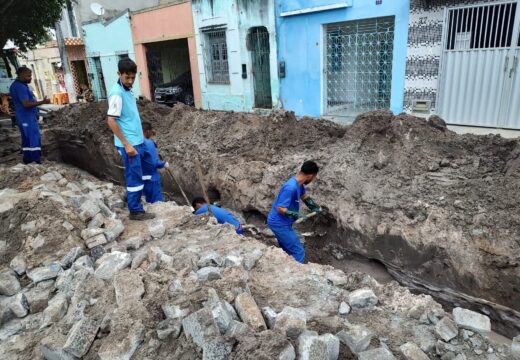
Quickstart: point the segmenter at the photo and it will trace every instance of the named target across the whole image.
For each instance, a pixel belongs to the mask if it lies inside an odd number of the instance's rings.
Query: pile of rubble
[[[307,359],[311,360],[360,359],[368,360],[403,359],[411,360],[434,359],[452,360],[475,359],[490,360],[520,358],[520,337],[510,344],[498,344],[488,339],[492,324],[487,316],[460,307],[447,314],[430,296],[413,294],[394,282],[382,285],[369,276],[359,273],[348,273],[318,264],[299,265],[278,248],[236,234],[231,226],[219,225],[211,218],[192,215],[191,209],[168,202],[148,206],[147,210],[158,214],[156,219],[144,222],[128,222],[121,188],[102,182],[75,168],[47,163],[43,165],[21,165],[0,168],[0,217],[1,221],[0,258],[0,359],[111,359]]]

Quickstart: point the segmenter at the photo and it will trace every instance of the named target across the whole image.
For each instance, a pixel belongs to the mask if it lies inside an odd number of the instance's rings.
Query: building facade
[[[193,103],[199,108],[201,104],[201,99],[199,73],[195,40],[194,27],[192,14],[191,1],[178,1],[178,4],[157,7],[132,13],[131,20],[133,38],[137,64],[141,72],[140,81],[141,94],[151,100],[154,100],[154,91],[158,85],[168,83],[178,78],[187,72],[190,72],[193,94],[187,94],[183,96],[192,98],[180,99],[186,103]]]
[[[280,67],[281,101],[285,109],[294,111],[298,116],[329,116],[341,122],[348,122],[359,113],[370,110],[381,109],[391,109],[395,114],[402,111],[407,38],[409,1],[381,0],[362,1],[358,0],[339,1],[335,0],[276,0],[276,12]]]
[[[520,7],[518,1],[462,0],[411,0],[404,104],[407,111],[440,114],[449,124],[520,129],[520,74],[518,70],[520,58]]]
[[[129,57],[135,61],[135,55],[132,37],[129,11],[125,10],[114,17],[109,19],[101,19],[83,23],[82,27],[86,53],[88,62],[89,72],[88,76],[91,78],[92,88],[97,99],[106,99],[107,93],[118,80],[118,63],[121,58]],[[133,90],[136,97],[140,95],[139,83],[142,75],[142,69],[138,69],[138,81],[135,82]]]
[[[192,5],[201,91],[201,105],[203,109],[222,110],[247,111],[276,108],[280,106],[277,61],[277,49],[274,2],[270,0],[251,1],[247,0],[193,0]]]

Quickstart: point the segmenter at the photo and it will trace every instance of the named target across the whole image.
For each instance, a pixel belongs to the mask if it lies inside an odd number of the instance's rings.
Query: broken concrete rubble
[[[307,317],[305,311],[291,307],[287,306],[277,315],[275,324],[273,329],[280,331],[288,337],[294,339],[296,339],[302,332],[306,330],[306,325]]]
[[[116,273],[125,268],[129,266],[131,262],[131,257],[128,253],[116,251],[114,252],[105,254],[100,258],[96,262],[96,269],[94,275],[99,278],[104,280],[108,280],[112,278]]]
[[[377,297],[371,289],[358,289],[349,294],[349,301],[350,306],[354,309],[371,309],[377,305],[378,301]]]
[[[460,327],[477,332],[484,334],[488,334],[491,330],[491,323],[489,317],[470,310],[464,309],[458,307],[453,309],[453,316],[454,320]]]
[[[349,348],[352,353],[358,354],[366,350],[370,344],[373,337],[373,332],[366,327],[361,325],[348,325],[347,329],[342,330],[336,334],[337,338]]]
[[[10,269],[5,269],[0,272],[0,295],[4,295],[9,296],[15,295],[21,288],[19,281],[14,271]]]
[[[447,342],[449,341],[458,335],[458,329],[457,325],[454,321],[447,317],[445,317],[439,321],[435,326],[435,331],[438,336],[443,340]]]
[[[235,299],[235,307],[238,314],[244,323],[256,331],[266,330],[267,328],[262,315],[255,301],[252,296],[248,293],[240,293]]]
[[[46,266],[32,269],[27,272],[27,276],[35,283],[51,279],[55,279],[59,273],[62,269],[60,264],[56,262],[57,263],[52,263]]]
[[[66,342],[63,347],[63,350],[77,357],[81,357],[85,355],[88,351],[99,329],[99,325],[97,321],[87,318],[85,318],[80,320],[72,327],[70,331]]]

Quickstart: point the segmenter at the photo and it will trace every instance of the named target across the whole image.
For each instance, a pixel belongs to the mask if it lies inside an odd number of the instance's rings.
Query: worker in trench
[[[124,165],[128,207],[130,213],[129,220],[146,220],[155,218],[154,214],[145,212],[141,199],[144,187],[142,170],[145,160],[148,156],[147,150],[144,144],[144,135],[135,97],[132,91],[132,87],[136,78],[137,68],[135,62],[128,58],[124,58],[118,62],[118,73],[119,79],[109,92],[108,101],[107,124],[114,134],[114,139],[115,145],[122,158]]]
[[[23,162],[26,164],[34,162],[41,163],[41,140],[40,131],[38,123],[38,106],[51,103],[45,96],[42,101],[37,101],[28,85],[32,80],[32,71],[28,68],[23,66],[17,69],[17,77],[10,87],[10,93],[15,109],[16,120],[21,133],[22,144]]]
[[[227,223],[233,225],[237,234],[242,235],[244,231],[243,226],[229,211],[225,209],[215,205],[210,205],[212,214],[217,220],[218,223],[221,224]],[[208,212],[208,205],[205,200],[201,197],[195,197],[192,202],[192,206],[194,209],[194,215],[200,215],[204,214]]]
[[[305,193],[305,186],[312,182],[317,176],[319,169],[318,165],[312,161],[305,161],[299,172],[288,180],[281,188],[273,204],[267,220],[268,225],[275,235],[281,248],[299,262],[304,264],[305,256],[304,248],[298,236],[292,227],[294,222],[300,219],[305,220],[307,216],[299,212],[300,206],[300,200],[304,202],[311,212],[319,213],[321,209],[311,197]]]
[[[161,187],[161,177],[158,170],[169,167],[169,163],[164,161],[160,160],[157,151],[155,142],[151,140],[152,132],[153,132],[151,123],[147,122],[143,122],[142,125],[143,133],[145,138],[144,143],[146,150],[146,154],[143,160],[143,177],[144,189],[143,189],[145,200],[149,203],[164,202],[164,198]]]

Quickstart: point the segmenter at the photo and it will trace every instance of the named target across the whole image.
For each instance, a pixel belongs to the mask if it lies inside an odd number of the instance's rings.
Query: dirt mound
[[[429,122],[407,115],[393,116],[390,112],[380,111],[363,114],[351,126],[343,127],[327,121],[312,119],[296,120],[291,113],[275,112],[268,116],[228,112],[201,111],[180,105],[169,109],[149,103],[139,103],[143,120],[150,120],[156,130],[155,138],[162,156],[173,164],[173,170],[189,195],[200,194],[192,159],[200,157],[212,197],[245,214],[248,219],[260,219],[266,215],[279,186],[296,171],[304,160],[315,159],[321,167],[319,178],[308,188],[316,200],[327,208],[327,213],[302,229],[306,231],[314,230],[320,241],[307,241],[310,259],[320,261],[339,253],[353,252],[383,262],[401,282],[447,301],[485,309],[497,319],[520,319],[520,307],[515,295],[520,287],[520,202],[520,148],[518,140],[507,140],[497,136],[462,136],[446,130],[438,119]],[[55,114],[47,141],[67,148],[68,154],[57,148],[53,154],[107,179],[122,179],[111,138],[103,119],[102,104],[81,105],[81,111],[71,108]],[[70,143],[90,154],[79,161],[70,157],[77,153]],[[520,330],[514,322],[503,331],[512,334]],[[168,191],[177,190],[165,176],[164,184]]]

